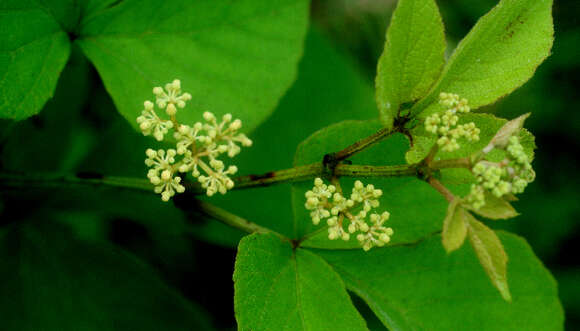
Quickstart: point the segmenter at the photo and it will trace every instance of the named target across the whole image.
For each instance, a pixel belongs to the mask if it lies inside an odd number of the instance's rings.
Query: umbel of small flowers
[[[529,157],[525,152],[517,136],[514,135],[509,138],[509,142],[505,148],[506,154],[506,158],[500,162],[492,162],[484,160],[480,161],[474,165],[472,171],[476,178],[477,184],[472,184],[470,192],[466,198],[467,202],[475,209],[479,209],[485,205],[485,195],[486,191],[499,198],[507,194],[515,194],[522,193],[528,184],[535,179],[535,173],[531,165]]]
[[[471,112],[467,99],[461,98],[456,94],[442,92],[439,96],[439,104],[446,108],[442,113],[438,112],[428,116],[425,120],[425,129],[429,132],[438,135],[437,143],[443,151],[451,152],[461,148],[456,140],[463,137],[470,141],[478,141],[480,131],[473,122],[465,124],[458,125],[459,118],[458,114]]]
[[[137,119],[140,129],[145,136],[151,135],[159,141],[163,141],[170,130],[174,130],[173,137],[176,141],[175,149],[159,150],[147,149],[145,163],[150,169],[147,175],[150,181],[155,187],[155,192],[161,195],[163,201],[167,201],[177,193],[185,192],[185,188],[181,183],[182,179],[177,173],[191,173],[206,191],[207,195],[211,196],[218,192],[224,194],[235,186],[233,181],[229,176],[237,173],[237,168],[234,164],[226,168],[225,163],[218,158],[223,154],[227,154],[231,159],[241,151],[241,146],[252,146],[252,141],[242,133],[237,133],[243,123],[238,119],[233,120],[232,114],[225,114],[220,121],[210,112],[203,113],[204,123],[200,122],[195,123],[191,126],[178,123],[176,116],[179,108],[184,108],[192,96],[188,93],[182,93],[180,80],[176,80],[165,85],[165,89],[158,87],[153,88],[153,92],[156,96],[156,105],[168,115],[170,119],[163,119],[155,112],[155,103],[145,100],[143,113]]]
[[[370,214],[371,210],[379,206],[378,198],[382,195],[382,191],[371,184],[364,186],[362,182],[357,180],[348,199],[333,185],[326,185],[321,178],[315,178],[314,187],[305,193],[306,200],[305,207],[309,211],[313,224],[317,225],[325,218],[328,226],[328,239],[333,240],[340,238],[346,241],[350,240],[350,235],[359,232],[356,236],[365,252],[375,246],[383,246],[389,242],[393,233],[393,229],[383,225],[389,219],[390,213],[385,210],[382,214],[374,213]]]

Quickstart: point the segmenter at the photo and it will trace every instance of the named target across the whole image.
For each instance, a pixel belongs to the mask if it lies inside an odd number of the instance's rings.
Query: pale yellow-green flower
[[[168,201],[174,194],[184,192],[185,188],[181,183],[182,178],[177,173],[191,173],[205,190],[209,197],[217,193],[224,194],[233,188],[235,184],[231,178],[237,171],[237,167],[233,165],[226,167],[223,161],[219,160],[220,154],[226,154],[231,158],[238,154],[242,146],[247,147],[252,145],[252,141],[244,134],[239,132],[242,126],[241,120],[232,118],[232,114],[225,114],[219,123],[212,112],[203,112],[205,123],[197,122],[191,126],[178,123],[176,118],[177,108],[184,108],[192,96],[188,93],[182,93],[180,80],[176,80],[165,85],[165,89],[156,86],[153,91],[157,98],[156,103],[157,107],[164,109],[170,119],[162,119],[155,111],[155,103],[146,100],[141,116],[136,119],[144,135],[153,135],[157,140],[162,141],[170,129],[174,129],[173,136],[175,140],[175,149],[155,151],[151,149],[147,150],[147,159],[145,163],[151,168],[148,173],[149,180],[155,185],[155,192],[161,194],[164,201]]]
[[[383,246],[390,241],[393,232],[392,228],[383,226],[390,214],[386,211],[379,215],[374,213],[367,217],[372,209],[380,206],[378,198],[382,196],[382,191],[371,184],[365,185],[360,181],[356,181],[348,199],[333,185],[326,185],[321,178],[315,178],[314,187],[305,193],[305,208],[311,211],[310,214],[313,224],[318,225],[322,219],[326,219],[328,227],[328,236],[330,240],[340,239],[348,241],[353,233],[360,232],[356,237],[365,251],[375,246]]]
[[[458,125],[459,118],[459,114],[464,113],[468,113],[470,110],[467,99],[461,98],[456,94],[446,93],[441,93],[439,103],[447,109],[442,113],[435,113],[429,116],[425,120],[425,130],[438,136],[437,143],[443,151],[451,152],[461,148],[457,140],[461,138],[465,138],[469,141],[478,141],[480,131],[473,122],[465,124]]]

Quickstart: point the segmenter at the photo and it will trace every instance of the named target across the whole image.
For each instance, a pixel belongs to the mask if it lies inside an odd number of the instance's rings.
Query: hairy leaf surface
[[[458,45],[445,67],[438,81],[426,97],[412,108],[411,112],[416,115],[420,113],[420,117],[425,117],[438,108],[436,102],[440,92],[456,93],[469,100],[473,109],[489,104],[510,93],[531,78],[537,68],[549,54],[553,43],[552,0],[502,0],[489,13],[482,17],[469,33]]]
[[[417,100],[425,95],[431,86],[437,79],[444,63],[445,39],[443,24],[437,6],[433,0],[400,0],[394,12],[388,29],[383,53],[378,62],[377,73],[375,81],[376,87],[376,102],[381,115],[381,120],[385,126],[390,127],[398,113],[402,104]]]

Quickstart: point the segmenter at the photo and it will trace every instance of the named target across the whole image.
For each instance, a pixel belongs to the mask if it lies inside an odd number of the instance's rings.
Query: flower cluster
[[[350,235],[356,232],[360,232],[356,237],[366,251],[375,246],[383,246],[390,241],[393,232],[392,228],[383,226],[389,218],[390,214],[386,211],[381,214],[373,213],[369,216],[370,226],[367,217],[372,209],[379,206],[378,198],[382,195],[382,191],[371,184],[364,186],[362,182],[356,181],[349,198],[345,198],[342,193],[338,191],[336,186],[324,184],[322,179],[316,177],[312,190],[307,191],[305,195],[306,199],[305,208],[311,211],[310,214],[313,224],[318,225],[322,219],[327,219],[328,231],[328,239],[333,240],[340,238],[346,241],[350,240]],[[345,230],[345,220],[349,223]]]
[[[497,163],[486,161],[480,161],[473,167],[472,171],[477,180],[477,184],[472,184],[470,193],[467,197],[467,201],[473,208],[478,209],[485,205],[485,192],[487,191],[499,198],[507,194],[515,194],[522,193],[527,185],[535,179],[535,173],[531,165],[529,157],[526,154],[517,136],[510,136],[508,145],[505,148],[507,156],[502,162]]]
[[[181,177],[174,177],[174,167],[176,152],[174,149],[169,149],[165,151],[161,149],[156,151],[148,148],[146,152],[147,158],[144,163],[151,168],[148,172],[147,176],[152,184],[155,185],[155,193],[161,194],[163,201],[167,201],[176,193],[182,193],[185,191],[185,187],[181,183]]]
[[[460,148],[456,140],[463,137],[470,141],[478,141],[480,131],[473,122],[457,125],[459,118],[458,113],[468,113],[470,110],[467,99],[461,98],[456,94],[446,93],[440,93],[439,98],[439,103],[447,109],[442,114],[438,113],[434,113],[425,119],[425,129],[429,132],[439,136],[437,143],[444,151],[451,152]]]
[[[152,135],[156,140],[161,141],[164,139],[164,135],[168,133],[169,129],[173,128],[173,122],[169,120],[163,120],[157,116],[154,110],[154,104],[149,101],[145,101],[144,105],[144,109],[141,115],[137,118],[137,122],[141,130],[144,135]]]
[[[226,168],[225,163],[217,158],[225,152],[231,159],[241,151],[241,146],[252,146],[252,141],[243,134],[237,131],[243,126],[239,119],[233,119],[231,114],[225,114],[219,122],[214,114],[206,112],[202,115],[206,123],[198,122],[191,126],[178,123],[176,117],[178,107],[183,109],[192,96],[188,93],[182,93],[180,81],[176,80],[163,87],[154,87],[153,92],[156,96],[156,105],[166,113],[171,118],[166,120],[159,117],[155,110],[155,103],[145,100],[143,113],[137,119],[140,129],[145,136],[151,135],[159,141],[163,141],[170,130],[174,130],[173,137],[176,141],[176,148],[165,150],[147,150],[145,163],[150,169],[147,175],[150,181],[155,187],[155,192],[160,193],[163,201],[167,201],[177,193],[183,193],[185,188],[181,183],[182,178],[177,174],[190,172],[199,182],[209,197],[218,192],[224,194],[234,186],[233,180],[229,177],[237,172],[237,167],[232,165]],[[176,157],[182,158],[176,162]]]

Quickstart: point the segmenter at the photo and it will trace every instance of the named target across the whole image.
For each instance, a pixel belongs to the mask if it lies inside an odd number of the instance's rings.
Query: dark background
[[[534,164],[538,177],[514,205],[522,215],[515,219],[496,223],[498,227],[504,228],[524,236],[558,281],[560,297],[565,308],[567,329],[580,331],[580,261],[576,252],[580,250],[580,228],[577,221],[580,216],[580,177],[577,170],[580,146],[580,100],[576,97],[580,84],[580,1],[554,1],[555,41],[551,56],[540,66],[532,80],[511,95],[485,110],[510,119],[526,112],[533,113],[525,125],[535,135],[538,148]],[[159,234],[146,218],[153,218],[156,210],[121,212],[127,202],[122,203],[120,198],[109,199],[87,195],[73,197],[43,192],[11,193],[0,198],[0,223],[14,222],[31,217],[55,218],[71,226],[78,235],[95,240],[108,240],[130,251],[155,267],[167,282],[208,312],[214,325],[221,329],[234,329],[232,274],[236,250],[195,240],[193,235],[178,239],[169,230]],[[116,112],[96,72],[79,53],[75,51],[59,82],[55,98],[48,103],[40,115],[18,123],[3,121],[0,133],[0,166],[6,169],[24,171],[57,171],[61,172],[98,171],[109,174],[139,177],[143,175],[142,137],[128,133],[131,129]],[[385,31],[396,2],[392,0],[317,0],[312,3],[311,21],[316,37],[310,36],[306,44],[329,43],[337,54],[369,88],[373,84],[377,59],[382,51]],[[439,0],[439,4],[451,50],[481,16],[495,4],[496,0]],[[362,303],[356,300],[368,319],[370,328],[382,329],[380,324]],[[316,74],[300,77],[295,84],[316,84]],[[300,65],[300,72],[311,70],[311,59],[305,58]],[[295,93],[301,86],[294,86],[288,93]],[[21,208],[24,202],[29,206],[34,201],[33,208]],[[206,222],[193,216],[191,222]],[[125,154],[129,147],[137,152]]]

